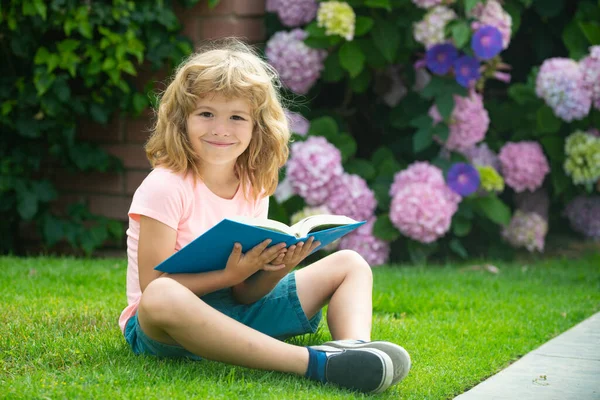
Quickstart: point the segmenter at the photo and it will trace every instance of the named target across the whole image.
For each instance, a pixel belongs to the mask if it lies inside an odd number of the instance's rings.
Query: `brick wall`
[[[133,118],[115,115],[107,126],[84,122],[78,126],[78,136],[83,139],[98,144],[109,152],[122,160],[126,171],[119,173],[100,173],[80,174],[75,176],[65,173],[58,175],[56,183],[61,195],[56,205],[57,209],[75,200],[84,200],[92,212],[123,221],[127,221],[127,213],[133,193],[150,170],[150,166],[145,156],[143,145],[148,137],[152,114],[149,110],[139,117]],[[197,44],[203,40],[229,36],[237,36],[251,43],[262,43],[265,37],[264,23],[263,19],[265,12],[265,0],[221,0],[218,6],[213,9],[208,9],[207,0],[201,0],[195,7],[185,9],[180,7],[175,11],[184,27],[183,32]],[[144,80],[164,81],[167,75],[165,72],[153,74],[142,70],[140,74]]]

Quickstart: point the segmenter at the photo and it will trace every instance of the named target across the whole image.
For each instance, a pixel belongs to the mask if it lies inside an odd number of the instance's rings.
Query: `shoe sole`
[[[373,342],[359,343],[349,343],[327,342],[322,345],[339,349],[366,349],[371,348],[379,350],[387,354],[391,359],[394,366],[394,373],[391,385],[397,384],[407,376],[411,367],[411,359],[409,353],[402,347],[396,344],[384,341],[371,341]]]
[[[392,360],[389,355],[384,352],[380,350],[375,349],[363,348],[362,351],[367,351],[371,353],[376,355],[381,360],[383,368],[383,372],[384,376],[380,384],[377,388],[370,391],[368,393],[378,394],[384,391],[391,386],[394,376],[394,365]],[[309,346],[313,349],[318,351],[333,352],[344,350],[337,347],[322,345],[317,346]]]

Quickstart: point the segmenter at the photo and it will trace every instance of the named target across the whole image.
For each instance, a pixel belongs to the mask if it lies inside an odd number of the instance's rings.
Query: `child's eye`
[[[234,115],[233,114],[232,119],[240,121],[244,121],[246,120],[242,117],[238,115]]]
[[[209,118],[213,116],[213,114],[209,112],[204,111],[206,112],[201,112],[197,115],[204,117]]]

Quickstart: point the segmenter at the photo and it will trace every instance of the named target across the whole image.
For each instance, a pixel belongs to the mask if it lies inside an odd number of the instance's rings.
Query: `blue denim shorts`
[[[322,310],[309,320],[303,311],[297,294],[295,275],[293,271],[282,279],[271,292],[253,304],[247,305],[240,304],[234,300],[231,289],[220,290],[201,297],[207,304],[226,315],[252,328],[272,337],[282,340],[293,336],[316,332],[322,317]],[[137,313],[127,321],[125,332],[125,338],[135,354],[146,354],[164,357],[180,357],[198,360],[202,359],[181,346],[162,343],[148,337],[139,326]]]

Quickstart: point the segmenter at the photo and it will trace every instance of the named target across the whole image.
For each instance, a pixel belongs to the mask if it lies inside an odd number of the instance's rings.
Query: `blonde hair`
[[[145,150],[152,167],[161,166],[176,172],[193,173],[195,178],[202,178],[199,168],[199,160],[189,142],[187,134],[187,117],[196,108],[197,100],[211,93],[218,93],[228,97],[242,98],[249,102],[254,123],[252,138],[247,149],[237,159],[235,168],[244,194],[248,193],[248,185],[253,189],[251,196],[255,201],[260,194],[268,196],[275,192],[278,181],[278,171],[286,163],[289,154],[288,145],[290,132],[279,94],[280,83],[276,70],[259,57],[251,47],[234,38],[227,39],[207,43],[200,52],[193,54],[178,67],[172,80],[160,98],[156,122],[150,137],[145,146]]]

